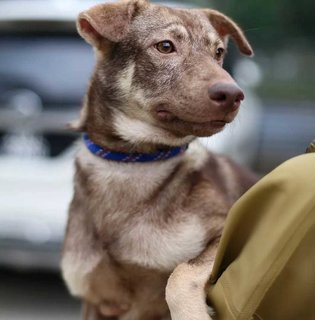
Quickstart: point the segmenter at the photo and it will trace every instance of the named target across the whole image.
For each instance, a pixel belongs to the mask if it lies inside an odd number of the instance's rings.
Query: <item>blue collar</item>
[[[101,158],[113,161],[124,162],[148,162],[166,160],[176,156],[185,152],[188,147],[188,145],[177,147],[173,147],[166,150],[162,150],[154,153],[145,154],[147,153],[125,153],[112,151],[101,147],[90,140],[86,132],[83,136],[84,143],[91,153]]]

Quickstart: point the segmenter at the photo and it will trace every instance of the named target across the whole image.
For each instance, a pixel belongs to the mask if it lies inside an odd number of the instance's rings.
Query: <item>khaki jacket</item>
[[[229,214],[222,237],[210,281],[211,283],[208,293],[209,303],[215,307],[218,320],[248,320],[252,319],[269,320],[315,320],[315,153],[310,153],[287,161],[260,181],[243,196],[233,207]],[[315,144],[309,147],[309,151],[315,150]]]

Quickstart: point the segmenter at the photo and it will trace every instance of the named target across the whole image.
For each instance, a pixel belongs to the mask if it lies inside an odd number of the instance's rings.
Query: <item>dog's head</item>
[[[80,35],[95,48],[97,62],[81,117],[77,125],[78,129],[86,130],[99,140],[104,135],[112,135],[134,144],[145,143],[155,143],[169,145],[175,145],[187,142],[196,136],[209,136],[219,131],[236,116],[241,102],[245,96],[232,78],[222,67],[223,60],[229,36],[233,39],[242,53],[246,55],[252,55],[252,50],[240,28],[230,19],[218,11],[207,9],[174,9],[151,4],[143,0],[132,0],[115,3],[98,5],[80,14],[77,25]]]

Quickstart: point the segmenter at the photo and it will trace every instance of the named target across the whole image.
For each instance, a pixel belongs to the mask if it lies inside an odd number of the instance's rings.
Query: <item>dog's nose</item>
[[[244,94],[242,90],[235,84],[225,83],[217,83],[213,85],[208,89],[209,96],[212,102],[213,102],[218,106],[226,109],[230,108],[233,109],[237,109],[244,98]]]

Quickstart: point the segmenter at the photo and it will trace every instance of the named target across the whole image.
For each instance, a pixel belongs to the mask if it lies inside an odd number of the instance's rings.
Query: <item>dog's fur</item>
[[[209,153],[194,139],[198,136],[209,136],[218,132],[236,116],[237,111],[211,105],[207,88],[219,82],[234,84],[234,80],[222,67],[222,57],[215,55],[217,47],[226,47],[228,35],[234,39],[243,54],[252,55],[251,48],[239,27],[222,13],[208,9],[173,9],[151,4],[141,0],[98,5],[80,15],[78,21],[78,31],[95,49],[97,62],[79,121],[74,126],[79,130],[86,131],[95,143],[117,151],[126,152],[150,152],[192,142],[185,153],[168,160],[149,163],[121,163],[104,160],[93,155],[83,145],[76,158],[75,193],[71,204],[62,260],[63,275],[72,294],[85,300],[84,319],[154,320],[169,319],[170,315],[165,298],[165,287],[167,300],[173,319],[209,319],[206,307],[204,289],[210,273],[215,251],[227,213],[232,204],[252,185],[255,179],[249,172],[223,157]],[[172,40],[177,50],[169,54],[159,52],[155,45],[164,40]],[[175,268],[173,273],[167,285],[168,278]]]

